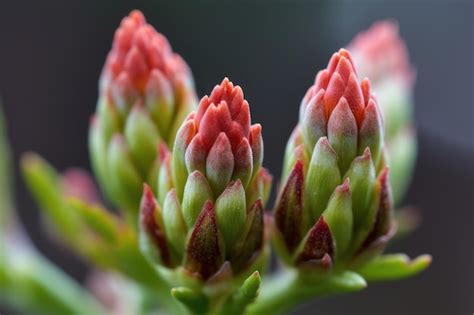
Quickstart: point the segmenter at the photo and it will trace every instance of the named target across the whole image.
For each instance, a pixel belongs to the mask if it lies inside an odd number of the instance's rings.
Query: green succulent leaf
[[[422,255],[412,260],[406,254],[391,254],[378,257],[357,271],[368,281],[380,281],[395,280],[413,276],[428,268],[433,258],[429,255]]]
[[[64,237],[73,242],[77,240],[81,237],[79,232],[80,228],[80,223],[77,219],[77,214],[73,211],[69,211],[63,197],[63,193],[59,181],[59,176],[55,170],[45,161],[40,157],[33,153],[28,153],[22,158],[21,165],[24,177],[27,185],[37,201],[40,207],[50,222],[62,237]]]
[[[253,303],[258,296],[261,282],[261,278],[259,272],[255,271],[246,279],[238,290],[229,298],[224,307],[221,313],[229,315],[236,315],[243,314],[246,309],[249,305]]]
[[[110,212],[98,205],[91,205],[75,197],[71,197],[66,200],[69,209],[77,213],[84,226],[98,236],[101,240],[111,244],[115,242],[120,232],[118,230],[118,222]]]
[[[208,311],[209,305],[209,301],[207,297],[201,292],[185,287],[178,287],[171,290],[171,295],[179,302],[192,314],[204,314]]]
[[[89,314],[94,315],[105,314],[105,311],[98,302],[68,276],[49,262],[33,252],[16,255],[15,259],[11,259],[10,264],[0,265],[0,287],[1,297],[6,299],[7,302],[17,306],[22,310],[28,310],[32,313],[41,315],[58,314],[70,315],[81,314]]]

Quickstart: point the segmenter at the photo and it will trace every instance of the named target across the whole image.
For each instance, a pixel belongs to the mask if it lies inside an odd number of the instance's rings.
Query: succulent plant
[[[270,189],[271,177],[265,169],[261,167],[263,156],[263,145],[260,124],[251,125],[249,105],[240,87],[232,84],[226,77],[220,85],[216,86],[210,95],[202,98],[196,111],[189,115],[179,130],[171,153],[165,158],[160,174],[168,174],[159,180],[158,194],[162,201],[158,203],[149,187],[145,186],[141,207],[142,250],[159,268],[176,271],[184,278],[203,286],[248,276],[261,267],[268,250],[265,246],[264,233],[264,208]],[[177,284],[184,284],[178,280]]]
[[[392,201],[387,169],[383,155],[383,121],[376,101],[371,94],[369,80],[359,81],[349,52],[343,49],[333,55],[326,69],[319,72],[313,86],[309,89],[302,102],[300,110],[300,122],[289,141],[285,167],[286,176],[274,211],[276,242],[289,263],[296,265],[329,269],[343,263],[348,264],[358,257],[370,254],[376,249],[381,250],[393,233],[394,227],[392,221]]]
[[[197,102],[192,75],[185,61],[177,54],[173,52],[167,39],[147,23],[140,11],[132,11],[129,16],[124,18],[115,34],[112,49],[109,53],[101,75],[99,87],[99,97],[96,113],[92,119],[89,138],[91,159],[95,173],[103,190],[116,205],[125,210],[134,218],[139,205],[143,181],[155,188],[158,176],[160,145],[172,145],[177,130],[188,113],[193,110]]]
[[[155,245],[159,243],[155,232],[158,228],[166,240],[157,247],[160,253],[160,263],[169,268],[184,265],[189,272],[207,280],[219,270],[225,261],[230,261],[234,272],[238,272],[258,253],[262,253],[263,241],[263,208],[268,196],[271,177],[265,169],[261,168],[263,156],[263,147],[260,124],[250,125],[250,115],[249,106],[240,87],[233,85],[226,77],[221,84],[216,86],[210,95],[202,98],[196,111],[189,115],[179,130],[173,148],[173,152],[166,157],[159,174],[168,174],[167,178],[160,178],[159,185],[165,185],[165,189],[158,188],[158,194],[162,202],[153,201],[152,193],[149,187],[145,186],[141,209],[142,227],[148,237],[154,239]],[[206,255],[201,255],[200,251],[211,251]]]
[[[375,35],[362,35],[351,46],[357,57],[357,63],[345,48],[333,55],[326,69],[319,72],[300,105],[299,121],[287,144],[280,187],[272,215],[265,211],[273,176],[262,166],[263,152],[262,126],[251,123],[250,108],[242,90],[226,78],[198,103],[191,73],[185,62],[173,51],[165,37],[148,24],[140,12],[134,11],[121,22],[101,75],[97,108],[90,125],[89,146],[93,169],[99,184],[85,171],[75,168],[59,173],[36,154],[26,154],[21,163],[26,183],[38,201],[53,233],[62,243],[71,247],[96,268],[90,287],[96,299],[79,287],[23,242],[12,236],[12,213],[4,211],[11,203],[4,175],[0,177],[0,296],[30,311],[48,314],[113,314],[124,312],[180,314],[271,314],[284,311],[304,301],[320,296],[361,290],[371,281],[390,280],[411,276],[425,269],[432,259],[427,254],[412,261],[404,254],[381,255],[396,229],[389,167],[405,164],[398,172],[409,172],[410,159],[399,155],[409,147],[397,146],[399,139],[412,140],[401,136],[410,128],[407,116],[391,116],[392,109],[383,108],[389,121],[386,135],[384,118],[378,103],[386,100],[398,102],[411,93],[412,70],[402,59],[404,45],[393,38],[393,26],[376,26]],[[264,271],[270,255],[271,237],[283,266],[261,284],[260,272]],[[382,96],[376,100],[368,79],[359,80],[356,70],[359,62],[369,77],[374,77],[376,89]],[[8,170],[5,143],[0,135],[0,176]],[[109,210],[104,206],[98,186],[117,209]],[[378,47],[386,49],[390,60],[378,59]],[[401,195],[404,179],[393,182]],[[399,99],[390,97],[388,91],[400,91]]]

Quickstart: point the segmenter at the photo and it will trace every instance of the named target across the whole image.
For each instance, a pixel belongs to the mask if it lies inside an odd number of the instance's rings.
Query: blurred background
[[[331,54],[348,43],[356,33],[369,27],[376,20],[390,18],[398,19],[401,34],[407,43],[412,63],[416,68],[415,113],[419,139],[419,155],[413,182],[404,204],[417,205],[423,212],[422,226],[414,233],[391,247],[390,251],[404,250],[411,255],[430,252],[434,257],[432,268],[410,280],[372,285],[363,292],[324,299],[302,306],[294,314],[472,314],[474,310],[474,235],[473,231],[474,193],[473,9],[473,1],[368,1],[257,1],[220,2],[203,4],[154,1],[0,1],[0,91],[9,125],[9,135],[16,161],[27,150],[37,151],[61,171],[72,165],[89,168],[87,145],[88,121],[96,106],[98,78],[115,30],[122,18],[135,8],[141,9],[150,23],[167,36],[175,51],[184,57],[192,69],[200,96],[207,94],[225,75],[242,87],[252,110],[252,120],[262,124],[265,144],[265,163],[278,180],[285,143],[297,120],[297,112],[302,97],[312,82],[317,71],[325,66]],[[43,253],[77,279],[83,280],[88,268],[68,251],[54,242],[42,226],[38,210],[18,175],[16,183],[16,198],[21,219],[30,236]],[[0,313],[5,315],[17,314],[0,306]]]

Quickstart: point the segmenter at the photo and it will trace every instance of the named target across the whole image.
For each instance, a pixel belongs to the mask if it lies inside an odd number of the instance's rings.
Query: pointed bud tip
[[[142,24],[146,23],[146,20],[144,14],[139,10],[137,9],[135,9],[131,11],[128,16],[123,19],[130,19],[134,20],[137,24]]]
[[[350,178],[346,178],[342,184],[336,187],[335,191],[340,194],[343,195],[350,195]]]
[[[366,147],[364,150],[364,151],[362,156],[363,160],[370,160],[371,158],[371,152],[369,147]]]

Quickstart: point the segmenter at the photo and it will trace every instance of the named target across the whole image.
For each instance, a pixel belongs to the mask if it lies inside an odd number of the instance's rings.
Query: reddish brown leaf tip
[[[293,251],[298,245],[301,239],[302,211],[302,193],[304,180],[303,167],[303,163],[299,160],[298,160],[288,178],[285,186],[276,205],[274,214],[276,227],[280,232],[289,251]]]
[[[374,226],[371,232],[364,243],[364,247],[371,246],[369,245],[384,236],[388,236],[391,230],[394,226],[392,215],[393,206],[392,195],[388,177],[389,171],[388,167],[385,167],[381,172],[377,179],[380,188],[379,205]]]
[[[165,266],[171,267],[171,257],[168,248],[167,244],[166,237],[162,228],[158,224],[156,215],[158,210],[158,206],[156,202],[152,191],[150,187],[146,184],[144,184],[144,190],[141,202],[140,207],[141,224],[149,238],[153,243],[156,247],[160,255],[162,262]]]
[[[304,246],[301,252],[296,259],[297,264],[312,262],[317,263],[317,265],[324,267],[330,267],[332,262],[332,258],[334,254],[334,245],[331,233],[329,227],[322,216],[321,216],[315,224],[310,230],[306,238]]]
[[[336,187],[335,191],[340,194],[343,195],[352,193],[350,191],[350,178],[346,178],[342,184]]]
[[[213,275],[219,270],[224,261],[222,245],[218,229],[216,216],[214,207],[211,201],[207,201],[203,207],[199,216],[196,221],[194,229],[188,242],[185,266],[187,270],[205,280],[209,279]]]

